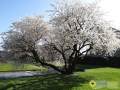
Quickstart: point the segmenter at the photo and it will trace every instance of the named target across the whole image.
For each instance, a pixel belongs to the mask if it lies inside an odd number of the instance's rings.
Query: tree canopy
[[[82,57],[86,56],[88,53],[92,53],[96,54],[98,51],[100,54],[104,53],[104,55],[113,55],[115,51],[119,48],[120,40],[118,39],[116,34],[112,29],[109,23],[104,19],[104,15],[97,6],[97,3],[87,4],[79,0],[75,0],[71,1],[67,0],[63,0],[59,2],[56,2],[56,5],[51,5],[54,9],[49,11],[51,12],[50,16],[50,20],[47,22],[45,22],[42,15],[26,16],[26,17],[19,20],[13,22],[12,25],[11,29],[9,31],[4,33],[4,37],[3,38],[4,42],[2,46],[6,50],[13,53],[14,56],[15,55],[14,59],[21,55],[21,53],[25,53],[29,56],[30,56],[27,52],[32,53],[32,58],[33,58],[38,62],[39,62],[43,65],[47,65],[60,72],[63,74],[72,74],[74,70],[78,60]],[[54,65],[48,63],[45,61],[58,61],[56,60],[60,60],[64,63],[64,67],[62,69]]]

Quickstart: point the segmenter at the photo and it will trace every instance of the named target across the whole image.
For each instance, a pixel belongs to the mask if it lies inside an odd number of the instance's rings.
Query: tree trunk
[[[46,61],[41,60],[37,52],[36,50],[35,52],[34,48],[31,52],[32,52],[34,57],[36,61],[41,63],[41,65],[49,66],[55,70],[63,74],[73,74],[75,69],[75,67],[79,58],[78,56],[80,55],[78,55],[79,51],[78,52],[76,48],[78,47],[76,45],[72,46],[74,47],[73,53],[71,55],[69,59],[70,59],[70,62],[68,62],[69,65],[67,67],[67,62],[66,61],[65,68],[64,69],[60,69],[60,68],[56,66],[45,62]],[[75,57],[72,61],[72,56],[75,55]]]

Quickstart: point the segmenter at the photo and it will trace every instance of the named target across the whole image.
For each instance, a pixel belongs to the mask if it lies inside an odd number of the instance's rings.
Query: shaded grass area
[[[115,89],[116,90],[120,90],[120,69],[105,67],[107,68],[103,67],[91,66],[82,65],[78,65],[77,68],[81,68],[85,69],[85,72],[75,72],[75,74],[73,75],[67,75],[55,74],[51,75],[35,76],[28,77],[12,78],[5,79],[1,78],[0,81],[0,90],[93,90],[90,86],[89,84],[90,80],[101,81],[114,81],[119,83],[119,88]],[[103,88],[99,89],[96,90],[115,90],[113,89],[106,88]]]
[[[33,65],[28,64],[20,65],[16,65],[14,66],[12,62],[8,62],[6,63],[0,62],[0,72],[5,71],[16,71],[29,70],[45,70],[45,68]]]
[[[77,75],[74,76],[74,75],[65,76],[61,75],[53,74],[55,75],[47,75],[41,76],[25,77],[18,78],[4,79],[0,79],[0,90],[72,90],[72,88],[76,87],[80,87],[85,83],[87,83],[90,79],[90,77],[84,78]]]

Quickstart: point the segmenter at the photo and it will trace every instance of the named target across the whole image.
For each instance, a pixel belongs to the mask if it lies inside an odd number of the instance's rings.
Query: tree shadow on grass
[[[22,78],[16,78],[12,79],[15,80],[17,79],[18,80],[18,84],[17,82],[15,83],[9,83],[1,88],[0,89],[1,90],[72,90],[73,87],[79,87],[83,85],[84,83],[88,83],[90,81],[91,77],[83,78],[77,75],[64,75],[58,74],[54,74],[52,75],[37,76]],[[22,81],[23,79],[23,83],[20,83],[20,81]]]

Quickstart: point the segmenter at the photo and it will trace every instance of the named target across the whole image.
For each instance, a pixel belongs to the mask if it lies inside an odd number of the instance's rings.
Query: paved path
[[[28,76],[41,75],[50,74],[59,73],[57,71],[53,70],[47,70],[45,71],[27,71],[13,72],[0,72],[0,78],[11,78],[24,76]]]

